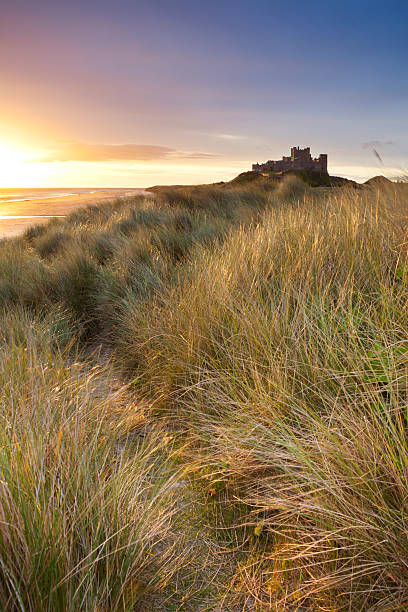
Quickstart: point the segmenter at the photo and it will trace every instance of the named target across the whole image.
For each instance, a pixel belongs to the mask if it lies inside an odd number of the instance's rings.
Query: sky
[[[291,146],[310,146],[313,154],[328,153],[329,173],[363,180],[377,174],[396,176],[408,173],[408,3],[404,0],[302,1],[244,0],[80,0],[0,0],[0,187],[143,187],[155,184],[211,182],[229,179],[259,162],[288,155]]]

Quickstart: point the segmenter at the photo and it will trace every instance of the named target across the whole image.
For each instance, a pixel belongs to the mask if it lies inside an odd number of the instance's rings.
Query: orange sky
[[[403,18],[374,0],[368,12],[348,0],[332,9],[329,3],[318,0],[310,6],[296,0],[288,5],[272,0],[260,0],[254,5],[243,0],[197,3],[185,0],[152,0],[148,4],[130,0],[70,0],[69,4],[46,0],[15,0],[2,7],[0,22],[0,187],[143,187],[155,184],[211,182],[230,179],[253,163],[288,155],[291,146],[310,146],[313,154],[328,153],[329,172],[363,180],[375,174],[402,175],[408,159],[406,110],[408,102],[408,82],[404,77],[407,40]]]

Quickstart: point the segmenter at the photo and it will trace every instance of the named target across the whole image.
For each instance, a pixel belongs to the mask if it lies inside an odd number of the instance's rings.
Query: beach
[[[100,202],[138,195],[151,195],[143,189],[136,188],[101,189],[77,190],[73,189],[49,190],[0,190],[0,238],[16,236],[33,224],[45,223],[54,217],[63,217],[69,214],[75,209],[89,206]]]

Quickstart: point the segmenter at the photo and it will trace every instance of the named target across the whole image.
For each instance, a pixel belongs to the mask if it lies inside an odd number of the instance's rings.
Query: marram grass
[[[124,364],[131,368],[138,364],[138,374],[148,394],[156,398],[156,410],[167,418],[176,418],[195,442],[199,462],[230,486],[235,482],[235,496],[252,509],[248,517],[276,542],[265,555],[258,596],[265,606],[271,579],[282,586],[276,593],[277,610],[291,600],[344,609],[404,609],[408,605],[407,528],[408,461],[406,436],[408,343],[407,332],[407,252],[406,247],[407,191],[402,186],[399,191],[378,193],[343,192],[318,206],[307,200],[296,208],[281,208],[267,212],[260,226],[239,231],[215,251],[201,253],[178,286],[170,289],[160,308],[141,310],[130,303],[123,316],[119,344]],[[296,583],[293,573],[303,578]]]
[[[406,525],[408,490],[407,399],[408,331],[407,190],[404,184],[356,189],[311,189],[294,177],[277,186],[266,184],[160,189],[153,197],[92,207],[0,244],[0,441],[0,606],[6,610],[292,610],[299,606],[313,610],[408,610],[408,536]]]
[[[52,348],[41,324],[36,324],[23,312],[19,312],[19,325],[26,324],[23,340],[16,324],[16,335],[0,348],[0,383],[2,391],[0,402],[0,604],[1,610],[132,610],[146,588],[172,574],[177,563],[172,552],[171,532],[175,509],[174,487],[179,471],[166,458],[165,447],[159,438],[140,439],[132,445],[121,442],[126,420],[138,417],[129,413],[125,390],[110,391],[113,380],[109,369],[82,363]],[[10,317],[2,323],[12,324]]]

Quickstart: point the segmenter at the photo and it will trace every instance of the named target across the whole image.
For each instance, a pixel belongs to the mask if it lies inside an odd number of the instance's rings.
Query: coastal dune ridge
[[[11,577],[0,585],[0,609],[19,612],[23,606],[8,603],[17,591],[25,610],[151,612],[222,610],[252,612],[407,610],[408,600],[407,537],[408,455],[406,428],[408,353],[407,339],[408,264],[406,214],[408,184],[375,177],[363,185],[297,169],[292,173],[244,172],[231,181],[210,185],[149,187],[150,196],[117,197],[29,229],[16,239],[0,240],[0,454],[2,527],[0,531],[1,575]]]

